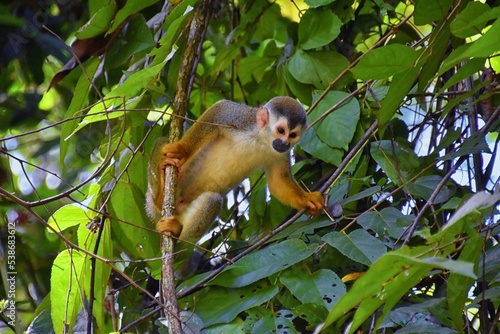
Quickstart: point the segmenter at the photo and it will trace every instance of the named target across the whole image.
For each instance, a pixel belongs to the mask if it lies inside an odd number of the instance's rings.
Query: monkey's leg
[[[180,218],[183,223],[183,227],[180,238],[182,239],[193,238],[198,238],[202,236],[220,213],[222,206],[223,198],[220,194],[211,192],[204,192],[192,202],[186,206]],[[198,268],[200,263],[203,258],[203,253],[199,251],[195,248],[188,261],[184,264],[174,273],[177,278],[185,279],[195,273]]]
[[[202,236],[207,230],[211,223],[213,222],[220,212],[222,208],[223,196],[218,193],[212,192],[205,192],[200,194],[197,198],[183,208],[179,217],[182,224],[182,230],[180,235],[180,239],[198,238]]]

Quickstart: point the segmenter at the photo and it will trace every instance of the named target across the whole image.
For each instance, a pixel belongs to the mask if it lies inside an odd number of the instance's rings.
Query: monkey
[[[257,169],[265,172],[270,192],[281,202],[297,209],[306,209],[312,216],[323,209],[325,204],[324,196],[319,192],[308,192],[299,187],[291,172],[290,150],[298,142],[306,124],[306,113],[301,104],[291,97],[279,96],[270,100],[261,107],[256,108],[226,100],[221,100],[205,111],[202,115],[187,131],[181,140],[169,144],[165,137],[159,138],[153,148],[149,164],[148,179],[148,190],[146,196],[146,208],[148,215],[156,225],[156,230],[162,233],[169,233],[182,240],[197,238],[201,237],[220,213],[225,195]],[[167,165],[172,165],[178,168],[178,175],[175,206],[176,210],[175,216],[161,218],[161,211],[164,194],[164,171]]]

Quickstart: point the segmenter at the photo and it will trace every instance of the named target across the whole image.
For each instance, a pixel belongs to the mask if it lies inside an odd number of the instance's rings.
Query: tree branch
[[[179,73],[173,106],[174,110],[171,120],[169,131],[169,142],[179,141],[182,135],[183,121],[188,107],[189,97],[193,81],[192,78],[194,76],[201,52],[198,52],[205,35],[206,28],[210,15],[210,4],[211,0],[205,0],[196,8],[190,24],[188,40]],[[168,319],[170,333],[182,333],[175,287],[173,267],[173,255],[174,239],[169,235],[162,236],[162,280],[161,289],[164,302],[166,307],[165,314]],[[175,192],[177,176],[177,169],[172,166],[168,166],[165,171],[165,178],[164,199],[162,213],[163,217],[170,217],[174,215],[175,211]]]

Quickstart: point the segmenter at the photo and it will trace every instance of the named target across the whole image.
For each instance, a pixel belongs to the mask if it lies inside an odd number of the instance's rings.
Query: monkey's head
[[[306,124],[306,114],[304,108],[294,99],[289,97],[281,96],[272,99],[259,109],[257,117],[257,123],[260,129],[266,132],[268,141],[274,150],[280,153],[285,153],[299,141],[303,130]]]

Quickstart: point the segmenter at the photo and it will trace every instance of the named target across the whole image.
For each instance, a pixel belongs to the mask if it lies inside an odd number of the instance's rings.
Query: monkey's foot
[[[161,233],[170,234],[176,237],[180,235],[182,228],[182,226],[178,220],[174,217],[169,217],[167,218],[162,218],[157,222],[156,226],[156,230]]]
[[[160,165],[160,169],[163,170],[169,165],[176,166],[174,167],[180,168],[182,164],[182,161],[179,159],[175,158],[165,157],[163,161],[162,161]]]

